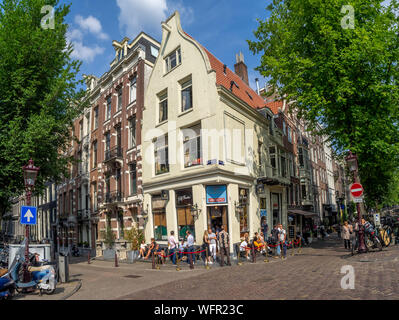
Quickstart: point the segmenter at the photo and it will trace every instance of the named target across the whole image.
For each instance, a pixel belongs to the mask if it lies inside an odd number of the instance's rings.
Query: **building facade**
[[[143,165],[144,210],[146,219],[145,234],[147,241],[152,237],[161,243],[166,243],[170,231],[174,231],[183,240],[188,229],[193,233],[197,244],[202,244],[204,230],[210,227],[216,230],[223,225],[231,237],[231,248],[246,233],[252,234],[260,229],[262,216],[266,218],[270,226],[275,220],[287,225],[286,187],[289,183],[289,178],[281,174],[284,169],[278,165],[280,150],[284,151],[282,134],[278,128],[271,127],[273,114],[265,105],[264,100],[247,85],[248,77],[242,55],[237,56],[236,74],[195,40],[181,29],[179,13],[175,12],[162,26],[163,33],[160,54],[155,64],[146,94],[143,122],[143,150],[145,159]]]

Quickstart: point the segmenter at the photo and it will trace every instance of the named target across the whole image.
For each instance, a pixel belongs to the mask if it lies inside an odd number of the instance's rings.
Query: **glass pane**
[[[182,111],[184,111],[188,110],[192,108],[192,86],[190,86],[182,90]]]
[[[174,53],[170,55],[170,68],[172,69],[177,65],[176,56],[176,52],[174,52]]]

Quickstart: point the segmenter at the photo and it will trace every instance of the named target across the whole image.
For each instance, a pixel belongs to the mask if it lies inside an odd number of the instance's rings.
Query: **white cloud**
[[[100,21],[96,18],[92,16],[91,15],[86,18],[81,17],[83,16],[77,15],[75,18],[75,23],[79,25],[84,31],[87,31],[95,35],[100,39],[105,40],[106,40],[110,37],[107,34],[102,31],[102,26]]]
[[[80,30],[76,29],[72,29],[72,30],[67,32],[66,36],[68,40],[68,42],[70,42],[74,40],[79,40],[80,42],[83,38],[83,34]]]
[[[105,50],[104,48],[100,47],[97,45],[93,47],[89,47],[84,45],[81,41],[76,41],[72,42],[74,49],[71,55],[72,58],[78,59],[89,63],[93,61],[97,55],[103,54]]]
[[[161,33],[161,22],[166,20],[166,18],[176,10],[179,10],[182,20],[182,24],[185,25],[191,24],[194,20],[194,12],[192,8],[184,6],[183,1],[181,0],[171,2],[171,0],[115,0],[120,10],[119,19],[119,24],[122,31],[127,36],[131,38],[135,36],[142,31],[156,36]]]

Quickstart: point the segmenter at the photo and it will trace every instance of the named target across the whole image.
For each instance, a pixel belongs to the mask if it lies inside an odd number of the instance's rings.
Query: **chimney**
[[[241,51],[239,54],[236,54],[236,63],[234,66],[236,75],[237,74],[248,86],[249,84],[247,67],[244,62],[244,57]]]
[[[256,78],[255,79],[257,90],[257,94],[260,95],[259,80],[260,79]]]

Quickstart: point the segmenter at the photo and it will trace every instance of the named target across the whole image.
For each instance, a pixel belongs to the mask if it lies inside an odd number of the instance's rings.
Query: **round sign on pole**
[[[361,184],[359,183],[355,183],[351,185],[350,190],[351,193],[353,197],[358,198],[356,197],[361,197],[363,193],[363,188]]]

